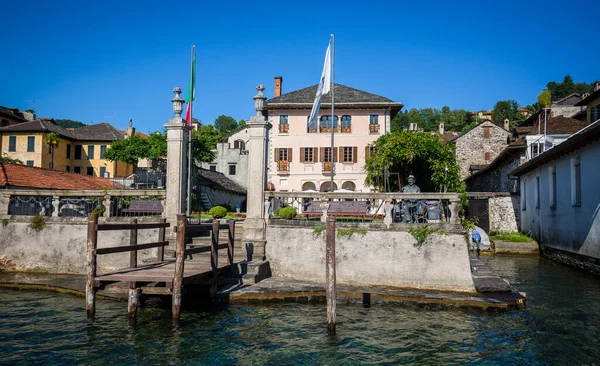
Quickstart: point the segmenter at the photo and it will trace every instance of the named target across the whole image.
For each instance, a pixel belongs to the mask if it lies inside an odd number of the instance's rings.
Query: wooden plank
[[[229,220],[228,225],[228,236],[227,251],[228,263],[230,266],[233,265],[234,257],[234,249],[235,227],[235,221],[233,220]]]
[[[131,224],[101,224],[97,225],[97,231],[124,230],[137,229],[139,230],[159,228],[163,228],[170,227],[170,223],[145,223]]]
[[[96,277],[97,265],[97,256],[96,252],[97,244],[97,232],[98,214],[93,213],[88,215],[87,245],[86,258],[87,275],[86,286],[86,309],[88,318],[94,318],[95,314],[95,305],[96,291],[94,279]]]
[[[212,251],[211,250],[211,246],[205,246],[203,247],[194,248],[186,249],[185,252],[185,256],[187,256],[193,254],[208,252]]]
[[[173,280],[172,310],[172,319],[175,323],[179,321],[182,299],[182,291],[184,270],[185,254],[186,216],[178,213],[177,218],[176,252],[176,257],[175,270]]]
[[[164,242],[166,238],[166,231],[165,227],[161,227],[159,230],[158,237],[158,242]],[[157,251],[157,262],[162,262],[164,259],[164,247],[160,246]],[[161,223],[166,223],[166,219],[161,217],[160,222]]]
[[[130,246],[112,247],[96,249],[96,254],[99,255],[109,254],[139,250],[160,247],[169,245],[169,241],[160,242],[141,244],[134,246],[136,247]]]

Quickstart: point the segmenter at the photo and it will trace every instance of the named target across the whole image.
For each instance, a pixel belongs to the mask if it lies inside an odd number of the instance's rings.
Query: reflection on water
[[[457,310],[433,311],[389,305],[374,305],[370,308],[338,304],[338,334],[334,340],[326,335],[326,306],[288,304],[268,306],[233,306],[183,313],[181,326],[175,330],[170,323],[170,309],[150,305],[139,310],[138,325],[134,328],[127,328],[126,303],[99,301],[96,321],[92,325],[86,321],[84,298],[46,292],[23,292],[0,290],[0,363],[11,364],[51,363],[190,364],[241,364],[245,365],[280,364],[395,364],[416,362],[420,364],[586,364],[596,364],[600,340],[600,279],[539,258],[498,257],[488,259],[492,268],[513,283],[517,289],[528,293],[528,310],[495,314]]]

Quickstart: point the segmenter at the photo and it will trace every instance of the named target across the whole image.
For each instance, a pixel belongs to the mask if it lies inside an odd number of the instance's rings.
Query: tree
[[[519,106],[518,102],[514,100],[505,100],[503,101],[499,101],[496,103],[492,112],[492,122],[497,125],[503,127],[504,120],[508,119],[512,128],[517,122],[523,119],[523,117],[518,110]]]
[[[106,160],[124,162],[136,166],[140,159],[148,157],[150,151],[148,142],[137,134],[132,137],[120,140],[114,141],[111,146],[105,151],[104,156]],[[166,145],[166,138],[165,143]]]
[[[244,119],[240,119],[238,122],[238,128],[241,128],[245,126],[246,125],[246,121]]]
[[[53,170],[54,168],[54,150],[59,146],[60,142],[60,136],[58,133],[52,132],[47,134],[44,140],[45,143],[50,146],[51,158],[51,166]]]
[[[543,90],[538,96],[538,105],[544,106],[545,107],[550,105],[551,101],[551,95],[549,90],[547,89]]]
[[[65,128],[77,128],[84,127],[87,125],[79,121],[77,121],[66,119],[56,119],[55,121],[58,126]]]
[[[238,128],[238,124],[233,117],[228,116],[224,115],[220,115],[214,122],[214,128],[220,132],[221,134],[226,135]]]
[[[459,167],[456,162],[454,144],[444,144],[438,136],[429,133],[408,131],[401,131],[383,135],[375,141],[375,151],[367,160],[365,166],[367,173],[365,184],[380,188],[382,187],[384,167],[391,173],[398,173],[403,181],[410,173],[415,176],[418,184],[423,192],[447,191],[456,192],[464,192],[465,186],[460,178]],[[400,185],[392,179],[390,181],[392,190],[400,190]]]
[[[147,140],[148,148],[148,152],[146,158],[155,161],[166,158],[167,152],[167,140],[166,131],[161,132],[154,132],[150,134]]]
[[[398,113],[391,121],[391,132],[407,130],[411,123],[415,124],[424,131],[438,132],[439,124],[443,122],[447,131],[460,131],[467,123],[467,111],[461,109],[451,110],[449,106],[443,106],[441,110],[434,108],[430,108],[412,109]]]
[[[9,157],[7,153],[3,153],[2,157],[1,155],[0,158],[0,163],[11,164],[18,164],[22,165],[24,163],[19,159],[14,159]]]
[[[202,127],[197,131],[193,131],[193,156],[198,160],[202,162],[210,162],[214,160],[214,154],[213,149],[215,149],[218,142],[223,138],[222,134],[211,125],[207,125]]]
[[[561,83],[553,81],[547,83],[547,88],[550,92],[553,99],[558,100],[563,98],[573,93],[578,93],[580,94],[593,92],[593,82],[589,84],[585,83],[575,83],[570,75],[566,75]]]

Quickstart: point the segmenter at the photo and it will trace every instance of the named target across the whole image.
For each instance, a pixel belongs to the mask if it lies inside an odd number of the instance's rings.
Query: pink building
[[[279,191],[329,191],[332,171],[334,171],[334,189],[343,189],[364,192],[370,190],[363,185],[366,175],[363,169],[365,161],[369,156],[372,143],[382,134],[389,133],[391,120],[402,108],[403,104],[378,95],[373,94],[339,84],[335,85],[335,101],[334,118],[331,117],[331,92],[322,98],[318,124],[309,132],[307,121],[311,111],[317,87],[316,85],[282,95],[282,77],[276,77],[274,98],[267,101],[266,108],[273,126],[270,133],[268,158],[269,164],[267,180]],[[333,155],[331,149],[331,128],[334,129],[334,144]]]

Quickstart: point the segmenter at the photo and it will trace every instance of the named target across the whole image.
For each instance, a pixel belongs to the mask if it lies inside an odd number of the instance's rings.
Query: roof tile
[[[107,179],[53,170],[14,164],[0,163],[0,187],[8,188],[13,187],[48,189],[94,190],[99,190],[111,186],[112,182]]]

